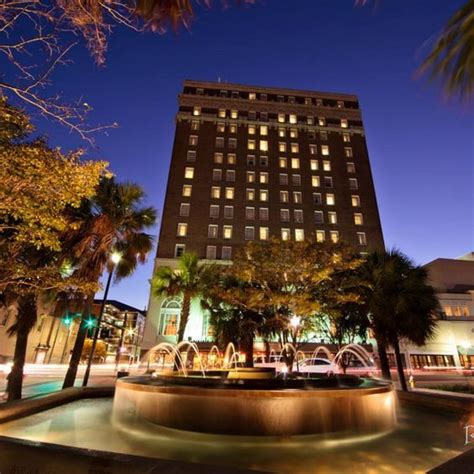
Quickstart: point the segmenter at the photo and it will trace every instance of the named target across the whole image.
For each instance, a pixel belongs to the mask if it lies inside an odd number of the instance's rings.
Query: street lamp
[[[120,253],[116,252],[113,252],[110,257],[110,261],[111,261],[113,265],[109,273],[105,289],[103,298],[101,304],[99,314],[97,321],[97,327],[96,327],[90,352],[87,365],[82,384],[82,386],[86,387],[89,379],[92,362],[96,346],[99,333],[104,310],[107,299],[112,277],[115,267],[120,261],[122,257]]]
[[[294,330],[293,337],[295,345],[297,346],[297,341],[298,331],[301,325],[301,317],[296,315],[293,315],[290,320],[290,325],[293,329]],[[298,354],[296,353],[295,352],[297,370],[299,373],[299,365]]]

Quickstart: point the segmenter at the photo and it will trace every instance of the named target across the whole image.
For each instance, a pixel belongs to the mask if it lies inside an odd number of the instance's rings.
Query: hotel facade
[[[194,81],[185,81],[176,118],[176,128],[155,266],[176,267],[177,258],[185,252],[193,252],[204,261],[229,263],[238,248],[253,240],[265,240],[273,236],[283,239],[343,240],[366,252],[384,247],[382,234],[359,102],[355,95]],[[150,297],[143,349],[148,349],[163,341],[175,342],[181,307],[180,298],[156,298]],[[212,340],[207,315],[201,309],[199,301],[193,301],[185,338],[203,342]]]

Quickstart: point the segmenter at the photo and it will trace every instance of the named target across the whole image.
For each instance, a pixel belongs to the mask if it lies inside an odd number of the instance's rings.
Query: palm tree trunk
[[[183,303],[179,325],[178,332],[178,343],[184,340],[184,335],[190,313],[191,300],[190,296],[186,293],[184,293],[183,298]]]
[[[385,339],[381,337],[376,336],[377,346],[379,357],[381,370],[382,374],[382,378],[387,380],[391,380],[390,366],[388,357],[387,352],[387,345]]]
[[[16,340],[13,363],[12,369],[8,377],[8,385],[7,389],[8,395],[8,401],[12,401],[21,399],[22,393],[23,375],[26,356],[28,337],[30,331],[36,322],[37,312],[35,296],[32,294],[28,294],[20,298],[19,303],[18,310],[16,334]]]
[[[404,369],[401,356],[399,344],[399,340],[396,336],[392,342],[392,344],[394,348],[397,366],[397,370],[400,384],[403,391],[408,391],[407,385],[405,377]]]
[[[245,367],[249,368],[253,368],[254,364],[253,363],[253,354],[254,356],[253,347],[254,343],[253,334],[251,331],[247,331],[245,335],[242,339],[241,341],[242,343],[242,347],[246,355],[245,363]]]
[[[83,352],[83,348],[87,333],[87,329],[86,322],[89,315],[89,311],[92,305],[93,297],[88,297],[87,301],[84,305],[79,326],[68,369],[63,384],[63,389],[74,386],[75,381],[77,374],[78,368],[81,358]]]

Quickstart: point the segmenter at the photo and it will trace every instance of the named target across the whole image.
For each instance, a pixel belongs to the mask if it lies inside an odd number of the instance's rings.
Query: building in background
[[[435,335],[425,346],[419,347],[404,344],[401,348],[402,355],[408,368],[418,369],[426,367],[474,367],[474,253],[472,252],[455,259],[438,258],[424,266],[429,271],[430,283],[436,290],[440,306],[440,312],[438,316],[438,325]],[[394,357],[391,353],[392,364],[394,365]]]
[[[183,91],[180,95],[175,135],[155,268],[162,266],[176,267],[176,259],[184,252],[194,252],[205,261],[230,261],[238,248],[253,240],[265,240],[272,236],[284,239],[344,240],[359,248],[361,252],[383,248],[383,240],[360,108],[357,97],[352,95],[207,82],[185,81]],[[143,346],[146,350],[161,341],[175,341],[182,301],[178,297],[157,299],[151,296]],[[202,312],[199,301],[193,301],[185,337],[198,341],[210,340],[210,330],[207,317]]]

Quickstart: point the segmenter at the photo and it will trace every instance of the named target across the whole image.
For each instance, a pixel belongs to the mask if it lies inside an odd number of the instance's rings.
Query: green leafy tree
[[[184,253],[178,260],[177,270],[175,270],[168,266],[161,267],[157,269],[152,279],[152,290],[155,297],[172,296],[178,296],[182,297],[182,305],[177,334],[177,342],[183,341],[186,328],[189,318],[191,305],[193,298],[200,298],[203,294],[206,284],[207,274],[208,270],[206,266],[200,264],[197,255],[193,253]]]
[[[384,378],[391,379],[386,349],[390,344],[394,349],[397,365],[399,380],[403,390],[407,390],[405,377],[400,350],[400,340],[406,340],[417,345],[423,345],[434,333],[436,326],[435,312],[439,309],[435,290],[428,283],[428,275],[426,269],[415,265],[409,258],[397,250],[373,253],[369,256],[365,265],[365,277],[370,284],[370,290],[367,296],[367,304],[370,312],[371,326],[377,341],[383,374]]]
[[[73,270],[72,275],[79,278],[86,278],[97,284],[105,270],[114,271],[115,282],[132,274],[139,263],[144,263],[153,246],[153,237],[144,231],[154,225],[156,220],[156,212],[154,208],[142,205],[145,195],[141,187],[130,183],[117,183],[111,178],[105,178],[100,181],[93,198],[83,201],[75,216],[80,222],[80,226],[67,233],[64,238],[65,255],[71,260]],[[95,292],[77,292],[74,298],[83,301],[83,307],[81,321],[64,382],[63,388],[73,386],[76,376],[88,328],[88,324]],[[109,258],[113,252],[119,252],[122,258],[115,266]]]

